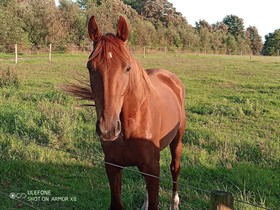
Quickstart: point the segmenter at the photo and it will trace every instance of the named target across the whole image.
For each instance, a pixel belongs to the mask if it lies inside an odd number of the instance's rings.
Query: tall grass
[[[209,209],[209,195],[206,191],[217,189],[231,191],[236,199],[276,209],[280,206],[280,138],[280,66],[276,58],[256,57],[251,61],[245,56],[181,55],[163,57],[156,55],[148,55],[145,59],[138,57],[140,63],[147,68],[160,67],[168,69],[176,73],[184,83],[187,91],[186,100],[187,122],[183,151],[180,183],[181,209]],[[87,74],[85,67],[87,55],[54,56],[53,62],[39,61],[23,61],[16,65],[1,62],[0,98],[0,191],[6,193],[25,193],[29,190],[51,190],[51,197],[76,197],[76,201],[51,201],[47,202],[31,200],[32,196],[23,200],[41,209],[107,209],[110,197],[108,183],[104,169],[103,156],[99,142],[95,134],[95,111],[89,107],[80,108],[78,101],[60,91],[59,86],[71,82],[76,74]],[[145,187],[143,179],[136,169],[123,171],[123,201],[126,209],[139,209],[143,203]],[[172,195],[169,170],[170,156],[168,148],[161,153],[161,172],[160,209],[169,209]],[[26,205],[1,195],[0,207],[6,209],[18,208],[29,209]],[[254,209],[253,207],[240,203],[235,203],[235,209]]]
[[[7,87],[14,87],[18,88],[20,83],[19,80],[19,79],[15,71],[12,67],[7,67],[9,68],[5,69],[0,68],[0,88]]]

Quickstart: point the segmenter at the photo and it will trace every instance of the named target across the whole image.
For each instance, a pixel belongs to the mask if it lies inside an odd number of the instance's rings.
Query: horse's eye
[[[131,70],[131,66],[129,64],[126,69],[126,72],[129,72]]]

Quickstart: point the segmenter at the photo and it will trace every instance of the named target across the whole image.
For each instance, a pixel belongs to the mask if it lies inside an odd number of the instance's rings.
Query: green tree
[[[226,49],[227,54],[234,54],[237,50],[238,49],[236,40],[234,36],[230,34],[228,34],[225,39]]]
[[[244,37],[244,23],[243,19],[238,17],[239,16],[233,15],[228,15],[223,19],[223,23],[229,28],[227,30],[229,34],[236,38],[239,36]]]
[[[17,7],[18,5],[13,1],[11,1],[7,2],[6,0],[5,4],[0,4],[0,41],[1,45],[8,45],[4,47],[7,50],[13,47],[14,44],[22,44],[27,45],[28,43],[28,34],[23,30],[24,22],[18,17],[17,16]]]
[[[70,0],[60,0],[59,7],[60,14],[62,15],[62,24],[67,32],[66,34],[65,41],[66,43],[70,43],[74,44],[83,48],[83,47],[85,43],[85,37],[87,36],[86,27],[86,16],[84,12],[80,9],[79,4]]]
[[[198,32],[200,39],[200,46],[201,46],[200,50],[206,53],[208,51],[211,49],[211,44],[210,42],[212,34],[211,35],[212,29],[212,28],[210,24],[208,22],[204,20],[200,20],[199,22],[196,22],[196,29]]]
[[[239,36],[236,38],[237,48],[235,54],[249,54],[251,53],[250,46],[250,41],[248,37],[244,35],[245,36]]]
[[[241,53],[248,53],[246,52],[250,51],[250,42],[248,38],[245,34],[244,28],[244,24],[243,19],[235,15],[228,15],[223,19],[223,23],[226,25],[227,25],[228,36],[226,40],[227,46],[227,52],[230,53],[236,53],[234,54]],[[235,45],[234,42],[232,39],[232,36],[235,40]],[[229,50],[230,48],[230,52]]]
[[[119,11],[122,11],[122,8],[118,7],[120,6],[118,1],[107,0],[103,0],[101,4],[100,5],[94,1],[90,1],[88,2],[86,8],[87,6],[86,13],[88,18],[93,15],[95,15],[97,20],[98,20],[98,23],[103,23],[101,24],[100,25],[100,29],[102,33],[113,32],[115,31],[115,27],[119,18],[120,15],[125,15]]]
[[[139,17],[132,19],[130,23],[130,28],[129,43],[130,41],[131,45],[140,46],[152,46],[156,45],[156,41],[158,41],[156,38],[156,31],[153,24],[150,22],[141,20]]]
[[[212,24],[212,33],[211,44],[212,48],[215,53],[219,52],[220,53],[225,53],[227,48],[226,44],[227,32],[227,25],[226,25],[222,22],[218,22],[214,24]]]
[[[196,49],[199,44],[199,37],[196,31],[193,27],[184,27],[186,28],[181,28],[177,29],[181,39],[182,44],[182,48],[188,50],[195,51]]]
[[[143,8],[145,3],[146,3],[147,0],[141,0],[143,1],[135,0],[124,0],[124,3],[129,5],[134,9],[140,14]]]
[[[54,0],[23,0],[19,3],[20,5],[20,11],[19,15],[24,22],[25,23],[23,28],[28,34],[30,42],[35,45],[45,45],[50,43],[55,44],[61,43],[64,39],[66,35],[67,31],[65,29],[62,24],[62,18],[56,5]]]
[[[261,51],[263,46],[262,39],[258,32],[258,29],[254,26],[249,26],[246,30],[246,35],[248,38],[250,42],[250,49],[254,55],[259,55]]]
[[[275,56],[279,55],[280,47],[280,29],[278,29],[273,32],[274,33],[269,33],[269,34],[265,36],[265,41],[264,46],[262,52],[263,55],[270,55]]]

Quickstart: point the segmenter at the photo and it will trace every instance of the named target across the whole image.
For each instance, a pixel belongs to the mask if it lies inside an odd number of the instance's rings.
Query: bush
[[[10,86],[18,88],[20,84],[19,79],[15,71],[13,70],[12,70],[9,66],[7,70],[4,70],[0,69],[0,88],[7,87],[12,87]]]

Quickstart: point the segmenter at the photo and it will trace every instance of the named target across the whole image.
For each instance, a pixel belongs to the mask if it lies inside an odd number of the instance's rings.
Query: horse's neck
[[[139,68],[139,75],[136,76],[139,77],[132,82],[134,82],[138,83],[136,84],[131,84],[132,88],[128,93],[126,97],[125,98],[123,106],[122,115],[125,126],[125,135],[128,139],[133,132],[135,135],[135,129],[140,123],[144,123],[145,119],[147,119],[147,115],[149,115],[148,105],[149,103],[149,96],[151,89],[148,76],[144,69],[143,68]]]
[[[147,94],[149,93],[150,88],[149,79],[147,74],[145,70],[137,63],[136,64],[137,68],[137,72],[133,72],[134,75],[130,75],[133,77],[130,80],[130,90],[128,91],[126,99],[124,103],[128,103],[128,107],[134,111],[136,109],[134,108],[139,109],[140,107],[147,98]]]
[[[134,60],[133,65],[133,66],[135,69],[135,70],[131,76],[130,81],[131,82],[130,85],[129,97],[134,99],[135,101],[138,105],[143,103],[143,102],[151,90],[151,86],[152,86],[149,78],[144,68],[139,65],[137,61]]]

